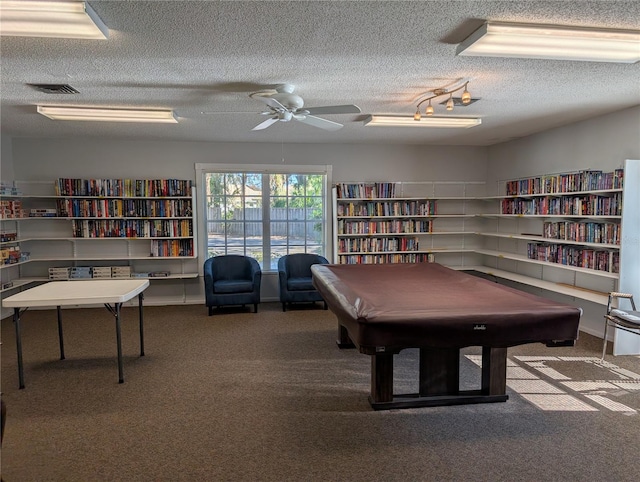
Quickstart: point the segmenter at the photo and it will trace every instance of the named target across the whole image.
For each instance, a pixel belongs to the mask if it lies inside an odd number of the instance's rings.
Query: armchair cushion
[[[230,293],[251,292],[253,289],[253,284],[252,280],[220,280],[214,282],[214,293]]]
[[[315,289],[312,283],[312,279],[309,277],[298,277],[294,278],[288,278],[287,283],[287,289],[291,291],[313,290]]]

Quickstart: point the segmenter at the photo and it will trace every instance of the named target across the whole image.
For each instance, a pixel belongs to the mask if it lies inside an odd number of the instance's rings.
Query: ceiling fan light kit
[[[448,128],[470,128],[481,124],[481,118],[463,117],[426,117],[416,120],[415,117],[399,115],[370,115],[364,121],[365,126],[402,127],[425,127]]]
[[[633,63],[640,61],[640,30],[602,29],[570,26],[498,22],[488,21],[457,46],[456,55],[465,56],[507,57],[602,62]]]
[[[86,39],[107,39],[109,35],[108,29],[88,3],[81,1],[3,0],[0,4],[0,17],[1,27],[0,32],[2,36],[44,37]]]
[[[123,109],[113,108],[97,108],[75,107],[51,106],[39,106],[37,108],[37,112],[53,120],[99,121],[118,122],[166,123],[176,123],[178,122],[172,110]]]

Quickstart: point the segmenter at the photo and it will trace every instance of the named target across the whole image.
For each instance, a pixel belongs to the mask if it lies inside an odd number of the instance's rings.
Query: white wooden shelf
[[[473,218],[478,215],[472,214],[430,214],[428,215],[391,215],[387,216],[369,215],[339,215],[335,217],[338,219],[389,219],[422,219],[445,218]]]
[[[550,291],[606,306],[608,301],[608,294],[586,289],[578,288],[559,283],[548,281],[527,276],[512,272],[484,266],[466,266],[458,269],[464,270],[481,272],[499,278],[501,278]]]
[[[516,234],[500,233],[479,232],[475,233],[481,236],[511,239],[527,240],[547,243],[558,244],[574,245],[606,249],[620,249],[620,245],[601,243],[584,242],[578,241],[566,240],[555,238],[550,238],[534,235],[520,235]]]
[[[364,255],[375,255],[398,254],[425,254],[448,253],[472,253],[476,252],[472,249],[458,248],[431,248],[427,249],[416,250],[406,251],[364,251],[340,252],[337,256]]]
[[[473,235],[477,234],[473,232],[455,231],[448,232],[442,231],[437,231],[435,232],[417,232],[395,233],[364,233],[342,234],[337,234],[337,238],[369,237],[384,237],[413,236],[418,235],[422,236],[426,235],[430,236],[449,235]]]
[[[488,196],[480,197],[477,199],[490,201],[491,200],[514,199],[546,197],[569,197],[591,195],[604,195],[620,193],[624,190],[620,189],[609,189],[607,190],[579,191],[575,192],[561,192],[549,193],[529,194],[515,195],[493,196]]]
[[[543,219],[547,218],[566,219],[592,219],[615,220],[621,220],[623,216],[617,215],[578,215],[566,214],[562,215],[548,214],[501,214],[483,213],[476,216],[487,218],[520,218]]]
[[[620,278],[618,274],[604,271],[567,265],[539,260],[530,259],[523,255],[500,251],[481,249],[477,249],[476,253],[497,258],[514,260],[520,262],[534,264],[556,268],[569,270],[582,273],[607,278],[616,279]]]

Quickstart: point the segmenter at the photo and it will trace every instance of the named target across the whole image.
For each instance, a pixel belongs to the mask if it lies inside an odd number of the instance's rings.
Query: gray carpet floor
[[[258,313],[231,309],[208,316],[205,306],[145,307],[145,357],[138,357],[137,309],[123,309],[124,384],[118,384],[114,320],[103,308],[64,310],[66,360],[59,360],[56,319],[54,310],[28,311],[23,318],[23,344],[26,389],[19,391],[13,322],[8,318],[2,320],[2,393],[8,408],[1,460],[3,481],[606,481],[640,481],[640,358],[606,356],[607,363],[599,363],[600,340],[583,334],[574,348],[548,348],[540,344],[509,348],[508,399],[507,403],[375,411],[369,407],[370,358],[353,350],[339,350],[335,345],[337,326],[334,315],[319,306],[305,306],[282,313],[279,303],[262,303]],[[417,351],[406,350],[396,357],[395,392],[417,391]],[[461,388],[479,387],[478,347],[463,349]]]

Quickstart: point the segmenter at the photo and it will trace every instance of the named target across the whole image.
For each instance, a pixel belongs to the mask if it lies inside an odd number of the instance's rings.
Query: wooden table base
[[[459,366],[460,348],[439,348],[420,348],[419,394],[393,394],[393,353],[379,353],[372,355],[370,404],[376,410],[484,403],[504,402],[509,399],[506,390],[506,348],[482,347],[482,371],[481,388],[477,390],[459,390]]]

